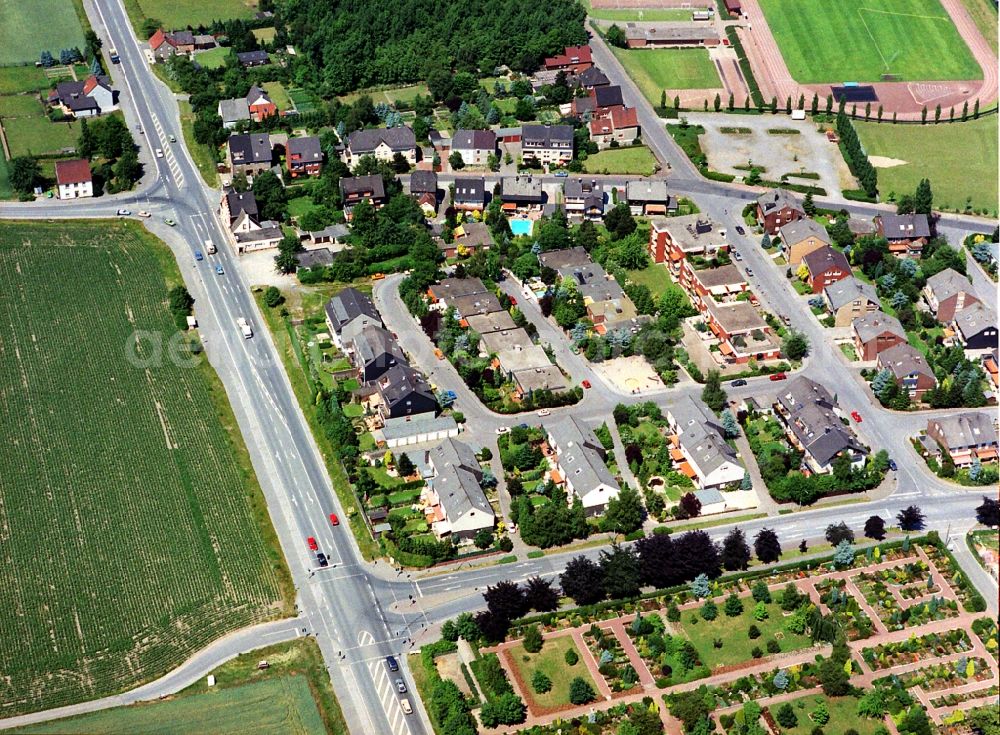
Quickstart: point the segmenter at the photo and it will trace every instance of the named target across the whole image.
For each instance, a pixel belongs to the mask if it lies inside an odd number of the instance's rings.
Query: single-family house
[[[319,138],[314,136],[306,136],[289,138],[286,145],[286,166],[292,179],[303,175],[314,176],[321,174],[323,162],[323,153]]]
[[[453,184],[454,188],[453,206],[458,210],[467,211],[482,211],[485,206],[485,181],[483,177],[456,177]]]
[[[484,356],[497,355],[501,350],[517,348],[529,348],[533,346],[531,338],[523,328],[510,327],[497,331],[482,331],[475,328],[474,324],[481,320],[500,318],[505,314],[509,317],[506,311],[498,314],[482,315],[476,315],[469,320],[469,328],[480,333],[480,354]]]
[[[503,176],[501,184],[501,199],[504,212],[511,213],[518,211],[538,210],[544,201],[541,179],[529,175]]]
[[[713,300],[705,301],[706,309],[705,315],[708,326],[719,341],[719,350],[728,362],[739,364],[748,363],[752,358],[758,362],[779,358],[781,354],[781,345],[755,307],[747,301],[735,301],[730,303],[718,304]]]
[[[496,154],[497,138],[495,133],[491,130],[471,130],[459,129],[452,135],[451,150],[460,154],[464,165],[471,166],[486,166],[490,155]]]
[[[256,219],[259,215],[259,211],[255,196],[251,191],[239,191],[230,188],[225,191],[220,203],[220,214],[230,228],[241,215],[246,214]]]
[[[593,516],[602,514],[610,501],[620,494],[620,486],[605,464],[606,451],[590,427],[574,415],[563,420],[546,424],[547,442],[552,451],[550,459],[553,466],[549,473],[550,478],[566,487],[568,500],[572,502],[574,498],[579,498],[587,515]]]
[[[248,68],[262,66],[266,65],[270,62],[270,58],[267,52],[262,50],[254,50],[235,54],[241,67]]]
[[[610,114],[614,109],[621,109],[625,106],[621,87],[617,85],[603,85],[590,90],[589,95],[594,101],[593,112],[595,116],[601,116]]]
[[[476,314],[466,318],[466,321],[470,330],[482,336],[483,335],[498,332],[502,332],[519,329],[508,311],[502,311],[500,312],[493,312],[486,314]]]
[[[786,190],[777,188],[760,195],[757,199],[757,221],[769,235],[775,235],[781,226],[806,217],[798,200]]]
[[[527,162],[531,162],[539,166],[562,166],[567,164],[573,159],[574,145],[573,128],[569,125],[523,125],[521,131],[522,158]]]
[[[109,78],[103,75],[91,75],[84,80],[59,82],[49,95],[47,99],[48,104],[59,108],[63,115],[76,118],[94,117],[117,109],[118,92],[111,87]]]
[[[90,197],[94,196],[93,187],[93,180],[89,161],[85,159],[73,159],[75,160],[56,161],[55,166],[55,173],[59,199],[70,199]]]
[[[272,164],[272,147],[269,135],[265,133],[249,133],[245,134],[233,134],[228,139],[227,162],[233,175],[244,174],[250,181],[255,176],[270,169]]]
[[[357,166],[362,156],[371,155],[382,161],[391,162],[398,153],[410,165],[415,164],[417,152],[416,139],[412,129],[406,125],[389,128],[373,128],[354,131],[348,137],[344,153],[344,162],[352,169]]]
[[[378,412],[383,420],[436,412],[438,408],[437,400],[428,382],[422,374],[407,364],[403,363],[392,366],[374,382],[375,394],[378,398]]]
[[[881,370],[889,370],[897,384],[906,391],[911,399],[919,401],[927,390],[934,388],[937,384],[936,376],[921,353],[908,343],[900,343],[879,353],[876,359],[876,369]]]
[[[400,364],[406,364],[405,355],[392,334],[379,325],[371,324],[361,328],[346,345],[348,349],[348,354],[357,372],[357,379],[363,384],[376,380],[393,367]]]
[[[848,327],[855,319],[880,309],[880,302],[874,285],[863,282],[853,276],[849,276],[826,287],[822,293],[828,309],[834,317],[834,327]]]
[[[979,302],[978,297],[974,294],[969,278],[948,267],[928,278],[923,293],[928,305],[940,323],[947,324],[953,321],[956,314],[965,308]]]
[[[677,211],[678,205],[677,198],[669,195],[666,181],[662,179],[640,179],[628,181],[626,185],[626,199],[632,215],[641,216],[666,215]]]
[[[339,350],[345,351],[345,347],[366,325],[382,326],[381,317],[370,297],[351,286],[340,291],[327,302],[324,308],[325,320],[330,332],[332,340]]]
[[[495,522],[495,514],[481,486],[483,475],[482,469],[471,448],[466,444],[449,437],[438,446],[428,451],[427,461],[433,471],[433,476],[429,478],[424,492],[427,509],[427,516],[432,530],[439,539],[450,538],[459,543],[470,543],[480,531],[493,529]]]
[[[725,441],[725,432],[719,419],[701,402],[686,395],[670,403],[666,416],[671,434],[669,438],[670,453],[678,470],[690,478],[699,489],[719,489],[737,485],[742,481],[746,470],[739,461],[736,450]]]
[[[191,55],[195,49],[195,41],[193,31],[183,31],[165,32],[161,27],[148,40],[149,45],[157,62],[165,61],[168,57],[178,54]]]
[[[566,269],[585,267],[593,265],[593,261],[585,249],[581,246],[573,246],[575,247],[556,250],[544,251],[538,254],[538,259],[541,266],[546,267],[561,273]]]
[[[489,227],[483,222],[467,221],[458,226],[453,233],[453,238],[451,244],[439,240],[439,246],[447,259],[458,256],[465,257],[481,249],[489,249],[493,244],[493,239]]]
[[[592,66],[587,69],[574,75],[571,79],[567,80],[571,86],[577,86],[587,90],[610,84],[608,77],[596,66]]]
[[[563,203],[567,217],[581,218],[595,221],[601,219],[604,213],[605,199],[604,187],[594,179],[570,178],[564,182]]]
[[[802,258],[802,263],[807,272],[807,281],[814,294],[822,293],[829,285],[852,275],[850,263],[844,253],[829,246],[824,246],[806,253]]]
[[[436,303],[465,296],[488,293],[488,290],[479,278],[459,278],[454,277],[443,279],[437,283],[431,285],[428,289],[428,296],[432,303]]]
[[[887,239],[890,253],[898,257],[920,257],[923,248],[927,243],[931,235],[929,219],[926,214],[887,214],[879,215],[874,218],[876,234]]]
[[[261,122],[267,118],[278,114],[278,109],[265,90],[255,85],[250,88],[246,99],[249,113],[252,122]]]
[[[805,218],[801,219],[795,219],[777,228],[781,239],[781,247],[789,264],[793,269],[798,267],[805,255],[811,252],[830,246],[831,240],[825,228],[812,219]]]
[[[560,70],[575,74],[581,73],[593,67],[592,51],[588,45],[566,47],[563,53],[545,59],[543,65],[546,70]]]
[[[378,173],[361,176],[340,178],[339,184],[346,217],[350,221],[354,207],[365,200],[377,210],[386,203],[386,197],[383,179]]]
[[[224,129],[232,129],[242,122],[250,120],[250,113],[246,98],[233,98],[231,99],[221,99],[218,104],[217,111],[218,115],[222,118]]]
[[[966,412],[950,414],[928,419],[926,432],[928,437],[949,454],[956,466],[963,467],[969,466],[977,459],[983,463],[997,461],[998,451],[997,433],[988,414],[980,412]]]
[[[457,318],[462,326],[468,326],[465,320],[469,317],[475,315],[483,315],[505,311],[504,307],[493,293],[479,293],[456,297],[446,296],[441,300],[446,309],[454,309]]]
[[[856,318],[852,323],[852,333],[855,350],[860,361],[874,361],[879,353],[898,344],[907,342],[907,337],[905,331],[897,318],[878,310]]]
[[[640,136],[640,129],[636,108],[616,107],[607,113],[596,117],[589,122],[589,129],[591,140],[597,144],[599,149],[609,148],[613,142],[623,145],[628,145]]]
[[[985,350],[991,350],[998,347],[998,330],[997,313],[995,309],[980,302],[976,302],[956,313],[951,323],[951,328],[954,333],[954,337],[963,347],[967,351],[977,352]]]
[[[432,195],[436,205],[438,190],[438,184],[437,175],[433,170],[425,169],[419,169],[414,171],[410,174],[409,187],[409,191],[412,197],[419,198],[424,195]]]
[[[785,427],[787,439],[803,454],[803,462],[813,473],[826,474],[832,472],[834,460],[844,453],[849,459],[853,468],[863,467],[867,452],[850,429],[842,423],[832,396],[824,386],[804,376],[798,376],[790,381],[778,395],[773,407],[776,415]]]

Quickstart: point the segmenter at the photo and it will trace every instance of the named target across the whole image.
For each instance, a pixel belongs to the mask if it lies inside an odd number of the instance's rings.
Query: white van
[[[216,247],[214,243],[211,239],[206,239],[204,242],[205,249],[207,253],[212,254],[216,254]]]

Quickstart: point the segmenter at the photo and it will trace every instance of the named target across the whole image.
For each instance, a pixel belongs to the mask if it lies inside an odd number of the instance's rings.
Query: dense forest
[[[498,64],[526,72],[535,70],[544,57],[562,50],[565,46],[586,43],[585,10],[574,0],[451,0],[279,0],[274,5],[279,27],[287,25],[289,40],[296,48],[294,75],[302,82],[309,81],[324,98],[372,86],[434,79],[435,75],[450,75],[454,71],[480,72],[489,76]]]

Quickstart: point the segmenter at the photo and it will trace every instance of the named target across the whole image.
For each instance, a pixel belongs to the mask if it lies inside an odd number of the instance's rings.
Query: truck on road
[[[246,319],[241,317],[236,320],[244,337],[248,339],[253,336],[253,332],[251,327]]]
[[[113,64],[120,64],[120,58],[116,50],[113,47],[109,49],[109,58]]]
[[[210,254],[214,254],[217,252],[216,247],[212,239],[208,238],[204,242],[205,251]]]

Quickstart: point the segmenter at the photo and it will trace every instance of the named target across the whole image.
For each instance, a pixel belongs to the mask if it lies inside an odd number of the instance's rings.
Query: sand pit
[[[621,392],[632,394],[640,394],[646,391],[663,389],[665,386],[655,371],[644,358],[637,356],[617,358],[593,364],[593,369],[597,372],[609,383],[613,385]]]
[[[881,156],[869,156],[870,163],[876,168],[891,168],[893,167],[907,164],[908,162],[904,160]]]

